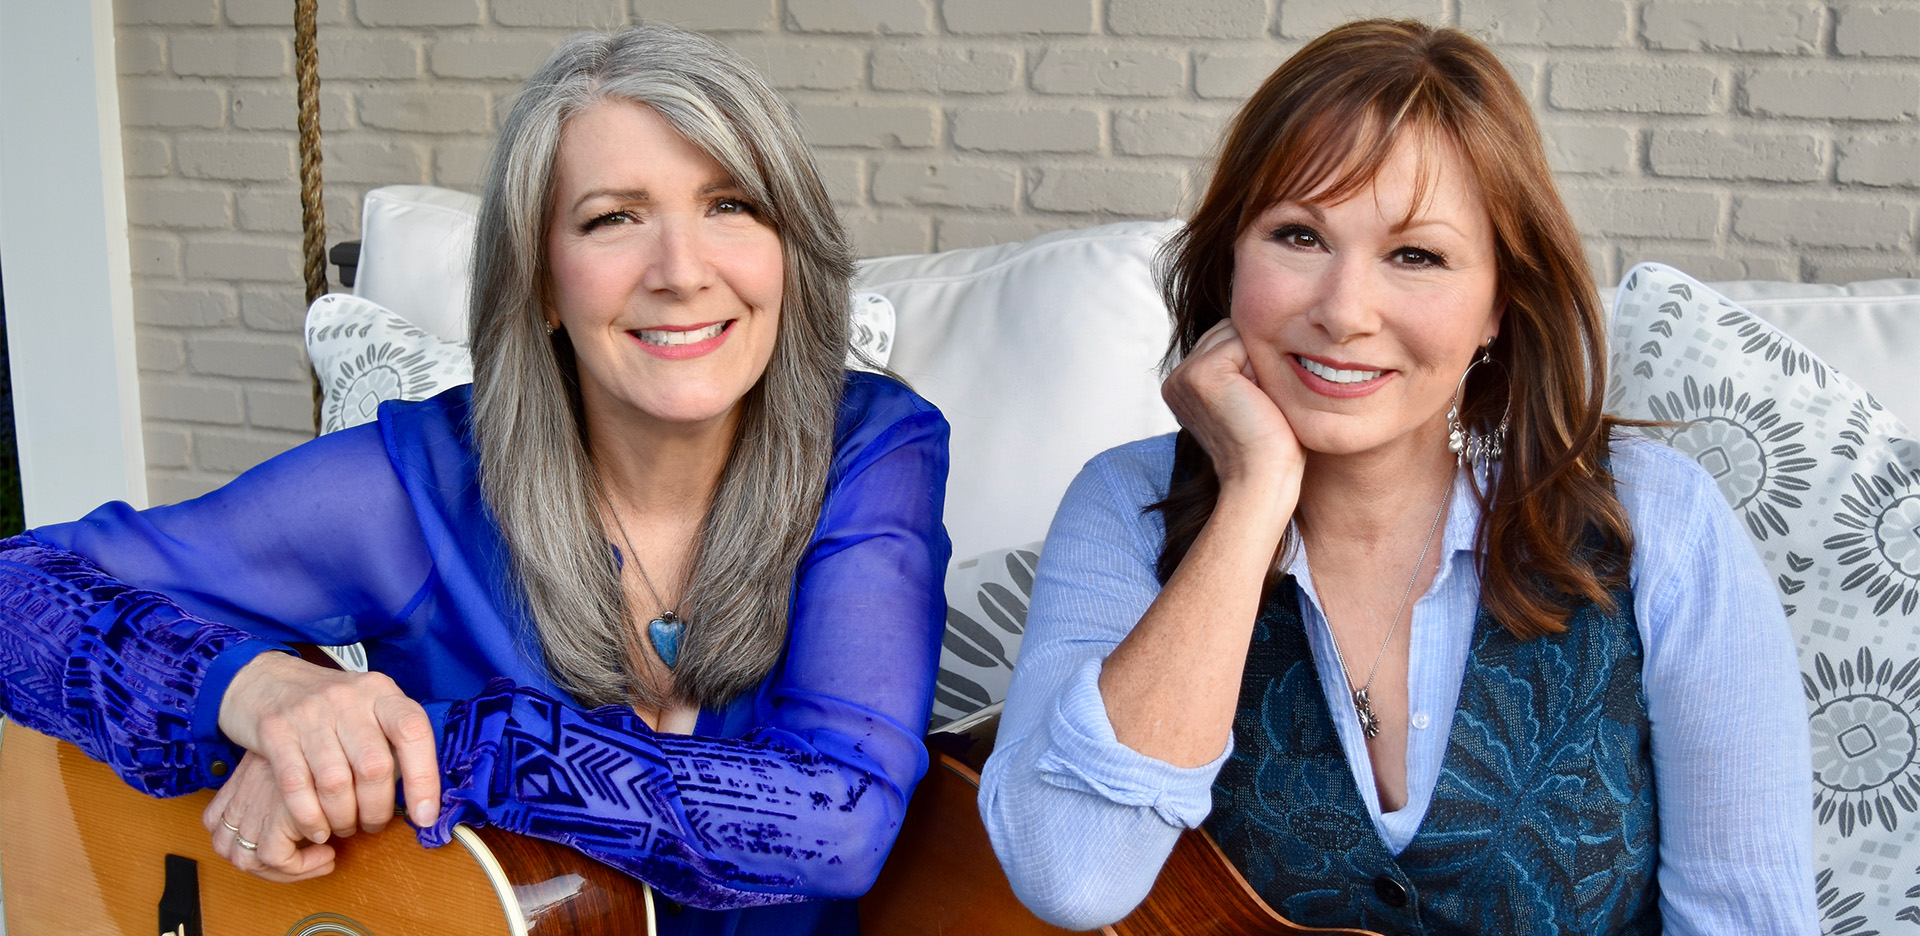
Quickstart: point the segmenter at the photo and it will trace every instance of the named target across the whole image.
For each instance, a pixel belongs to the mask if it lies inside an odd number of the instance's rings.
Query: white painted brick
[[[910,148],[931,146],[934,142],[937,110],[927,105],[829,104],[798,102],[796,108],[811,143],[816,146],[849,146]]]
[[[1561,110],[1677,114],[1710,114],[1720,110],[1722,82],[1715,68],[1675,64],[1565,64],[1555,65],[1549,75],[1549,102]]]
[[[1809,281],[1841,284],[1871,280],[1920,278],[1920,260],[1910,255],[1896,254],[1863,254],[1853,253],[1829,257],[1815,256],[1808,259]]]
[[[164,39],[159,34],[123,28],[115,39],[116,71],[122,76],[159,74],[166,70],[166,52]]]
[[[290,335],[273,338],[239,338],[208,335],[188,335],[189,364],[193,372],[209,376],[279,380],[304,380],[308,368],[299,337]]]
[[[898,35],[917,35],[928,33],[931,17],[931,0],[786,0],[788,27],[803,32],[817,32]]]
[[[129,132],[123,138],[123,158],[127,175],[131,178],[142,178],[164,176],[171,172],[172,166],[171,149],[166,139],[155,136]]]
[[[1184,55],[1166,51],[1130,49],[1051,49],[1042,51],[1030,78],[1031,87],[1040,93],[1113,96],[1166,96],[1181,90],[1185,80]]]
[[[178,139],[175,144],[175,157],[182,175],[193,178],[239,181],[279,181],[295,178],[295,143],[290,139],[263,139],[249,135],[243,138],[236,136]]]
[[[1266,4],[1263,0],[1187,0],[1181,3],[1169,3],[1164,0],[1107,0],[1107,25],[1113,33],[1120,35],[1208,38],[1258,38],[1266,35],[1268,20]]]
[[[139,329],[136,338],[136,358],[139,370],[146,372],[168,373],[184,370],[186,363],[185,342],[177,333],[156,329]]]
[[[483,22],[481,0],[355,0],[355,11],[361,24],[368,27],[449,26],[479,25]]]
[[[239,230],[277,234],[299,234],[303,231],[301,206],[297,187],[276,188],[256,186],[237,193],[235,199],[235,216]],[[358,193],[337,191],[330,187],[323,200],[323,210],[328,223],[330,237],[336,230],[347,235],[347,240],[358,236],[357,223],[350,223],[357,215]]]
[[[219,21],[217,0],[121,0],[114,4],[114,18],[117,24],[126,25],[211,26]]]
[[[775,28],[777,24],[774,0],[636,0],[635,12],[642,21],[660,20],[690,29],[713,32],[740,31],[761,31]]]
[[[817,170],[830,197],[836,205],[858,205],[863,201],[865,172],[864,161],[856,157],[833,155],[818,155],[815,160]]]
[[[1075,109],[981,109],[962,109],[953,116],[953,144],[957,149],[997,152],[1094,152],[1100,143],[1099,115],[1092,111]]]
[[[1591,275],[1597,284],[1607,285],[1616,283],[1620,278],[1621,267],[1617,262],[1617,250],[1610,244],[1599,242],[1589,238],[1584,242],[1585,254]]]
[[[1766,243],[1882,249],[1896,248],[1912,227],[1912,209],[1905,205],[1873,201],[1847,200],[1797,195],[1750,195],[1735,199],[1732,230],[1740,237]]]
[[[574,30],[597,29],[603,30],[620,26],[626,21],[626,0],[492,0],[491,10],[493,21],[499,25],[513,27],[542,27]]]
[[[1710,130],[1677,130],[1657,129],[1652,132],[1648,152],[1648,167],[1655,175],[1698,178],[1743,179],[1785,182],[1810,182],[1824,179],[1824,157],[1820,138],[1810,133],[1730,132]]]
[[[885,161],[875,167],[872,183],[873,197],[876,203],[887,205],[918,205],[942,207],[988,209],[1012,209],[1018,196],[1019,179],[1017,171],[1004,168],[913,162]]]
[[[238,26],[273,26],[291,30],[293,25],[293,4],[284,0],[224,0],[224,11],[227,24]],[[316,25],[323,27],[345,24],[348,19],[346,14],[347,0],[316,0]]]
[[[1658,49],[1811,54],[1817,51],[1820,35],[1821,6],[1813,3],[1739,2],[1656,2],[1645,7],[1642,33],[1650,47]]]
[[[199,85],[162,84],[140,81],[128,82],[121,95],[122,121],[127,126],[176,129],[193,128],[210,129],[222,127],[225,120],[225,98],[221,88]]]
[[[130,233],[129,239],[131,270],[135,275],[177,279],[181,274],[180,249],[177,237],[170,234],[148,233]]]
[[[232,123],[236,129],[297,131],[297,105],[295,91],[291,89],[247,87],[234,90],[231,106]],[[351,100],[344,92],[327,88],[323,83],[320,93],[320,122],[323,133],[341,132],[353,127]]]
[[[491,151],[491,143],[483,139],[470,140],[453,140],[435,143],[433,150],[433,184],[470,192],[477,191],[481,185]]]
[[[1243,101],[1270,75],[1284,62],[1286,56],[1277,52],[1272,54],[1206,53],[1198,53],[1195,58],[1195,81],[1196,91],[1200,97]]]
[[[184,76],[269,78],[292,75],[292,49],[288,38],[227,32],[209,36],[175,35],[170,42],[170,54],[173,73]]]
[[[856,213],[845,215],[842,220],[859,255],[863,257],[872,257],[925,252],[932,249],[932,219],[924,214],[894,214],[882,213]]]
[[[993,34],[1016,35],[1052,34],[1088,34],[1096,29],[1093,0],[941,0],[940,12],[948,31],[958,34]]]
[[[777,35],[731,39],[728,44],[753,61],[776,88],[812,90],[845,90],[857,87],[865,74],[866,50],[864,46],[848,43],[790,39]]]
[[[1485,41],[1502,45],[1548,45],[1558,47],[1616,47],[1626,44],[1630,38],[1628,7],[1622,0],[1461,0],[1460,25]]]
[[[1895,139],[1854,139],[1843,142],[1838,147],[1837,177],[1840,182],[1880,186],[1920,187],[1920,138],[1907,137]]]
[[[1182,174],[1176,170],[1140,170],[1107,168],[1063,169],[1049,168],[1029,170],[1034,181],[1029,199],[1034,208],[1046,211],[1116,214],[1156,218],[1172,217],[1178,212],[1182,190]]]
[[[148,468],[185,468],[189,466],[189,435],[180,429],[148,426],[143,433],[145,458]]]
[[[420,183],[427,181],[424,154],[420,148],[409,142],[373,139],[342,139],[338,136],[322,140],[326,182],[330,185],[340,183],[374,185]]]
[[[188,280],[282,280],[298,283],[303,278],[298,238],[224,235],[190,235],[186,246],[184,270]]]
[[[1087,223],[1061,217],[968,215],[943,217],[938,220],[935,249],[943,251],[1027,240],[1043,234]]]
[[[1622,248],[1623,269],[1644,262],[1659,262],[1678,269],[1704,282],[1746,279],[1798,281],[1797,264],[1788,256],[1722,256],[1709,253],[1701,253],[1666,245],[1638,244]]]
[[[1501,50],[1499,58],[1502,65],[1528,102],[1538,107],[1538,83],[1539,67],[1534,62],[1518,57],[1515,50]]]
[[[1562,190],[1565,200],[1582,233],[1691,240],[1712,240],[1717,232],[1721,211],[1721,195],[1709,192],[1634,187],[1570,186]]]
[[[1906,7],[1845,7],[1837,11],[1835,46],[1841,55],[1897,57],[1913,58],[1920,57],[1920,8]]]
[[[356,97],[356,113],[361,124],[368,127],[412,133],[484,133],[490,129],[490,115],[487,96],[483,91],[445,90],[433,84],[394,91],[364,91]]]
[[[442,78],[523,80],[537,69],[553,51],[554,43],[546,38],[498,37],[462,37],[436,40],[428,51],[429,68],[434,75]]]
[[[1280,0],[1279,22],[1281,35],[1295,39],[1311,39],[1337,26],[1357,19],[1376,18],[1413,18],[1436,24],[1445,22],[1446,11],[1442,0]]]
[[[141,381],[140,393],[143,412],[159,419],[181,422],[239,425],[244,421],[244,411],[239,386],[214,384],[203,381],[188,382],[175,379],[149,378]]]
[[[1743,82],[1747,111],[1758,116],[1893,121],[1911,120],[1920,109],[1920,75],[1787,69],[1758,69]]]
[[[134,290],[134,307],[136,319],[140,324],[192,328],[205,328],[225,326],[238,320],[238,306],[236,298],[228,287],[209,284],[182,285],[139,285]]]
[[[1207,154],[1215,144],[1223,130],[1228,115],[1162,106],[1148,109],[1116,110],[1113,116],[1113,137],[1115,152],[1138,156],[1170,156],[1196,158]]]
[[[310,431],[304,436],[288,433],[213,431],[202,431],[194,433],[194,453],[200,469],[230,475],[236,475],[288,450],[311,437]]]
[[[150,183],[127,187],[127,209],[130,223],[141,226],[186,229],[222,229],[230,227],[232,220],[229,192],[224,188],[196,188],[164,183]]]
[[[1635,135],[1629,128],[1615,125],[1552,124],[1542,127],[1543,142],[1550,163],[1557,172],[1577,174],[1621,174],[1633,169]]]
[[[343,37],[334,38],[323,35],[318,40],[318,64],[322,81],[345,79],[413,79],[420,75],[420,51],[416,42],[408,38],[351,32]]]
[[[311,390],[305,392],[274,386],[248,386],[245,390],[245,410],[247,423],[252,426],[312,434],[314,427],[314,407]]]
[[[291,335],[298,341],[302,332],[307,304],[304,299],[302,280],[296,278],[265,283],[243,285],[239,291],[241,317],[246,326],[255,331],[278,335]]]
[[[875,48],[872,58],[871,80],[874,88],[885,91],[922,91],[951,94],[976,94],[1004,92],[1013,89],[1018,79],[1018,58],[1014,53],[998,49],[964,48],[919,45],[909,46],[888,44]]]

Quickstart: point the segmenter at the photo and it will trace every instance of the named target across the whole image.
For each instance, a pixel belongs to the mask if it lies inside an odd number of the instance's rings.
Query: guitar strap
[[[1246,664],[1234,727],[1235,751],[1216,780],[1208,831],[1268,905],[1302,926],[1362,928],[1395,933],[1660,933],[1656,881],[1658,831],[1640,641],[1630,592],[1622,588],[1609,615],[1590,603],[1576,612],[1564,633],[1520,642],[1481,610],[1436,791],[1419,831],[1400,855],[1390,854],[1376,832],[1334,728],[1303,625],[1296,582],[1288,576],[1270,591],[1259,616]]]

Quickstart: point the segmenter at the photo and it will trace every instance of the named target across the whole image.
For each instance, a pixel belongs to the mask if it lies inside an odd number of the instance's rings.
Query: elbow
[[[1144,885],[1131,859],[1121,853],[1099,858],[1083,849],[1066,846],[1076,837],[1030,811],[1018,817],[989,817],[986,824],[993,850],[1016,898],[1042,921],[1073,931],[1093,931],[1126,917],[1145,897],[1157,874],[1145,875]],[[981,802],[984,818],[1001,805],[995,790],[988,789]],[[1014,841],[1007,829],[1026,829],[1021,841]]]

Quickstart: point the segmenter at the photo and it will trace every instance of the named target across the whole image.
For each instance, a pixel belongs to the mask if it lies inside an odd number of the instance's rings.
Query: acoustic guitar
[[[653,895],[646,885],[566,847],[489,828],[455,827],[458,846],[424,850],[399,820],[386,832],[335,839],[336,871],[296,885],[273,883],[239,871],[214,852],[199,817],[212,796],[210,791],[166,800],[145,797],[73,746],[6,722],[0,733],[0,872],[8,936],[469,936],[634,936],[653,933]]]

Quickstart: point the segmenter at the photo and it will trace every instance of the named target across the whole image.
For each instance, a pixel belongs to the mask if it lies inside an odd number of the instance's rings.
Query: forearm
[[[1230,734],[1244,662],[1263,588],[1292,505],[1274,490],[1223,491],[1218,506],[1169,581],[1140,620],[1106,660],[1098,683],[1115,736],[1133,750],[1177,766],[1193,767],[1216,759]]]
[[[237,668],[273,645],[229,627],[193,618],[164,596],[111,579],[84,558],[22,536],[0,543],[0,709],[26,727],[75,743],[90,756],[109,765],[132,786],[152,795],[172,796],[219,784],[240,753],[220,735],[216,727],[219,696]]]
[[[563,843],[646,881],[672,899],[708,910],[858,895],[870,886],[896,834],[908,794],[925,769],[924,747],[904,731],[882,729],[903,738],[801,736],[767,728],[736,741],[655,734],[632,712],[612,706],[582,714],[530,690],[497,681],[480,697],[447,710],[441,737],[445,790],[441,820],[420,834],[429,846],[447,842],[453,823],[486,824]],[[915,763],[902,763],[905,741],[919,749]],[[862,756],[862,748],[879,750],[882,760]]]

